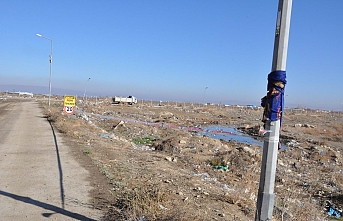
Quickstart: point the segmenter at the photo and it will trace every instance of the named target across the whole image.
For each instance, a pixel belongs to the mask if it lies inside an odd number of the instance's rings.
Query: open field
[[[49,119],[71,145],[89,158],[106,179],[99,180],[98,189],[93,195],[99,209],[103,210],[105,220],[254,220],[260,170],[262,147],[232,140],[221,140],[200,135],[195,131],[186,130],[183,128],[205,128],[211,125],[238,128],[246,133],[256,135],[261,125],[262,109],[251,109],[239,107],[202,106],[198,104],[182,103],[172,103],[161,106],[148,102],[140,102],[134,106],[112,105],[109,99],[102,100],[88,100],[87,104],[79,102],[75,116],[62,114],[63,102],[53,100],[50,110]],[[328,203],[338,209],[343,207],[342,193],[343,189],[342,157],[343,137],[343,116],[338,113],[328,113],[309,111],[287,111],[283,121],[280,139],[287,148],[279,152],[275,187],[276,199],[274,213],[275,220],[331,220],[326,211]],[[47,109],[47,103],[43,100],[42,106]],[[262,141],[262,137],[255,137]]]

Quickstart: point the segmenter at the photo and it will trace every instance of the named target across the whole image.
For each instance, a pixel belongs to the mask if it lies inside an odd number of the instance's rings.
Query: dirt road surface
[[[39,106],[35,101],[22,99],[14,102],[1,101],[0,106],[0,216],[0,220],[99,220],[100,214],[89,202],[91,201],[89,194],[92,189],[88,171],[79,164],[71,152],[71,149],[65,145],[58,134],[44,116]]]

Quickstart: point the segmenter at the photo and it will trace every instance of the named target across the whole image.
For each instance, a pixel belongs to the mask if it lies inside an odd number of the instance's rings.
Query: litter
[[[342,216],[342,210],[339,209],[329,201],[326,201],[326,205],[327,213],[329,216],[337,218],[341,218]]]
[[[226,166],[215,166],[212,168],[217,169],[221,169],[225,171],[229,168]]]

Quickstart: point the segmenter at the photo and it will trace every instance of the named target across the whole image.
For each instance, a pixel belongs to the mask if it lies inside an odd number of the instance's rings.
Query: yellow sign
[[[64,106],[76,106],[76,96],[71,96],[68,95],[64,96]]]

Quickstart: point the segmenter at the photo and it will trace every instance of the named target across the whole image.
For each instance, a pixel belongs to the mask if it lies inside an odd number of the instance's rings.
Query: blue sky
[[[0,91],[8,85],[17,85],[15,91],[28,86],[45,87],[48,94],[50,41],[35,35],[39,33],[53,40],[53,60],[52,93],[69,93],[73,90],[81,96],[86,88],[88,96],[122,96],[135,95],[138,99],[205,102],[238,104],[259,104],[261,98],[266,94],[267,76],[271,69],[278,0],[259,1],[253,0],[219,0],[215,1],[191,0],[175,0],[171,1],[151,0],[106,1],[62,0],[57,1],[35,0],[30,1],[18,0],[7,1],[0,0]],[[343,106],[343,90],[341,85],[343,81],[343,23],[343,0],[293,0],[287,64],[286,106],[291,107],[300,105],[304,107],[334,110],[340,110]]]

